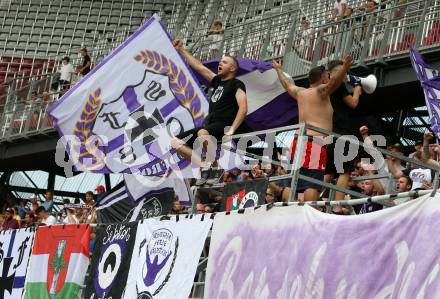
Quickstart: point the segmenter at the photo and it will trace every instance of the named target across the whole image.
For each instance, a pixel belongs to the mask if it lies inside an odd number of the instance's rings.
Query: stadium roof
[[[93,192],[98,185],[105,185],[105,179],[103,174],[85,173],[81,173],[72,177],[68,178],[59,175],[55,176],[55,185],[54,190],[83,193],[89,191]],[[37,189],[46,189],[49,176],[48,172],[40,171],[24,171],[20,172],[15,172],[10,176],[9,185],[13,186],[34,188]],[[110,174],[111,185],[114,186],[122,180],[122,174]],[[13,191],[14,195],[20,198],[28,199],[34,195],[34,193]],[[42,195],[38,196],[42,199]]]

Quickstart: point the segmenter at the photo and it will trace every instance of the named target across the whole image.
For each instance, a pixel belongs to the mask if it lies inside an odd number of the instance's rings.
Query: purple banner
[[[308,206],[275,207],[267,211],[263,208],[246,210],[243,214],[217,215],[214,222],[207,273],[205,298],[278,298],[330,298],[373,298],[377,299],[394,298],[440,298],[440,269],[438,253],[438,245],[440,241],[440,195],[434,198],[424,197],[399,206],[368,214],[353,216],[340,216],[322,213]]]
[[[429,114],[432,131],[437,135],[437,138],[440,138],[440,72],[434,69],[424,61],[422,56],[415,50],[411,49],[410,53],[411,61],[418,79],[420,81],[424,91],[426,104]]]

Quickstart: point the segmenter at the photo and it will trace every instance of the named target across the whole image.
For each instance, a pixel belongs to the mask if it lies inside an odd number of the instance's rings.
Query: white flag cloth
[[[26,229],[22,229],[9,231],[5,231],[0,234],[0,269],[2,269],[0,276],[0,293],[0,298],[10,299],[22,297],[28,266],[30,256],[34,237],[34,229],[30,228]]]
[[[184,179],[176,177],[172,172],[171,177],[152,177],[144,176],[140,174],[124,174],[124,178],[127,194],[130,199],[136,202],[145,197],[149,193],[161,191],[169,188],[173,189],[181,202],[191,202],[186,185]]]
[[[48,110],[54,119],[55,126],[62,138],[69,156],[77,170],[86,170],[101,173],[129,173],[139,171],[145,175],[155,176],[167,173],[172,165],[176,169],[187,168],[190,162],[185,160],[170,149],[171,138],[184,131],[201,126],[208,111],[209,103],[195,78],[182,58],[174,48],[170,37],[157,16],[153,16],[123,43],[99,64],[85,77]],[[183,174],[193,177],[191,171]]]
[[[208,233],[213,222],[208,216],[202,219],[202,215],[196,215],[191,219],[181,217],[176,223],[176,217],[169,220],[148,219],[138,224],[136,239],[130,266],[130,270],[124,295],[124,299],[140,298],[171,299],[188,298],[191,290],[200,256]]]

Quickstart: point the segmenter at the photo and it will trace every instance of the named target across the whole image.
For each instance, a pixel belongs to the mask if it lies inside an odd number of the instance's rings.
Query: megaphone
[[[359,77],[349,74],[347,76],[347,80],[350,84],[355,85],[361,85],[362,89],[368,94],[372,94],[375,90],[377,86],[377,79],[375,75],[370,75],[364,78],[363,77]]]

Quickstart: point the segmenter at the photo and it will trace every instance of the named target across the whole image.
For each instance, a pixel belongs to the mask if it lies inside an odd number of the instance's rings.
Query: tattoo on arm
[[[285,75],[282,69],[276,69],[276,71],[278,75],[279,80],[283,87],[289,94],[295,98],[297,97],[297,94],[300,88],[294,84],[293,80],[292,80]]]

